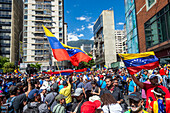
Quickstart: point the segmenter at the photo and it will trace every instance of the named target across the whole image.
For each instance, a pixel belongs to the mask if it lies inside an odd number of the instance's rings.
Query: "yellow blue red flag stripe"
[[[62,61],[67,60],[71,61],[71,59],[68,54],[64,47],[63,46],[55,36],[44,26],[43,26],[45,33],[48,39],[53,53],[54,57],[57,61]]]
[[[120,57],[123,61],[126,67],[131,75],[136,73],[143,69],[152,69],[156,68],[159,64],[159,60],[158,62],[159,59],[155,56],[154,52],[145,52],[145,53],[129,54],[119,54]]]

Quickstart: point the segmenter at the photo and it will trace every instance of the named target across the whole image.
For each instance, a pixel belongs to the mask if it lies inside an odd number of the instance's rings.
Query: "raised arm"
[[[139,87],[143,89],[144,88],[144,84],[142,82],[138,81],[138,79],[133,75],[131,75],[131,76],[133,80]]]

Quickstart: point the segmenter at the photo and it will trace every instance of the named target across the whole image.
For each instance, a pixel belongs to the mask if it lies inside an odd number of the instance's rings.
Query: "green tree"
[[[79,66],[78,68],[77,66],[77,69],[90,68],[92,68],[95,64],[94,59],[92,59],[92,60],[87,63],[88,62],[81,62]],[[93,56],[89,53],[87,54],[91,57]]]
[[[2,69],[4,64],[7,62],[9,62],[9,58],[0,56],[0,69]]]
[[[8,62],[4,63],[4,64],[2,68],[4,73],[14,72],[14,70],[15,66],[13,62],[11,63],[12,62]]]
[[[37,71],[40,71],[41,67],[42,64],[35,63],[37,64],[30,64],[31,67],[36,68]]]

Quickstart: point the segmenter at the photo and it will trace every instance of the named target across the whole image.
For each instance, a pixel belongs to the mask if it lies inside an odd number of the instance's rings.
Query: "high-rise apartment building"
[[[24,35],[23,54],[24,54],[23,58],[25,63],[41,63],[43,67],[45,69],[44,67],[54,66],[56,61],[53,56],[51,50],[51,49],[46,36],[45,35],[42,25],[46,26],[55,36],[61,42],[66,43],[67,40],[65,40],[64,36],[66,36],[64,30],[64,1],[62,0],[25,0],[24,3],[24,29],[23,33]]]
[[[95,62],[98,67],[98,68],[102,68],[105,64],[107,67],[111,67],[111,63],[114,62],[116,62],[116,52],[115,37],[114,33],[115,29],[114,24],[114,17],[113,10],[104,10],[94,24],[93,28],[94,38],[94,50]]]
[[[20,54],[19,53],[20,41],[22,41],[22,35],[20,35],[23,29],[23,1],[21,0],[0,0],[0,55],[4,57],[8,57],[10,60],[10,61],[15,63],[15,65],[18,65],[19,58]]]
[[[124,41],[125,31],[123,30],[115,30],[115,39],[116,47],[116,51],[117,55],[119,53],[124,53],[124,47],[123,43]]]

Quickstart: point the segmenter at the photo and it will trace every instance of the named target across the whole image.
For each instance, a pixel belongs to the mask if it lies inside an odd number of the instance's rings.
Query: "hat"
[[[95,102],[88,101],[84,102],[82,106],[81,107],[81,113],[95,113],[96,109],[101,106],[101,102],[98,100],[93,101]]]
[[[99,75],[99,78],[104,78],[104,76],[103,75]]]
[[[83,92],[84,91],[80,88],[78,88],[76,89],[74,94],[71,95],[73,96],[80,96]]]
[[[159,77],[157,75],[153,74],[149,76],[149,79],[153,79],[155,77]]]
[[[136,101],[142,100],[142,98],[140,94],[141,93],[135,92],[133,93],[131,93],[128,98]]]
[[[68,97],[61,94],[58,95],[54,98],[57,100],[59,100],[64,99]]]
[[[30,99],[33,99],[40,94],[39,90],[35,89],[34,89],[30,91],[28,95],[29,100]]]
[[[102,75],[107,75],[104,73],[102,73]]]

